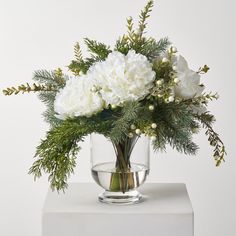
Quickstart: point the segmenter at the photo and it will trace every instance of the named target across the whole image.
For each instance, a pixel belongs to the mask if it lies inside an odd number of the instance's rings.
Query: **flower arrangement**
[[[128,32],[117,40],[113,50],[105,44],[86,38],[85,43],[91,56],[84,59],[78,42],[75,46],[75,58],[68,67],[71,75],[66,75],[60,68],[53,71],[40,70],[35,72],[33,78],[35,83],[6,88],[3,92],[7,95],[30,92],[37,92],[41,100],[46,104],[47,108],[44,114],[46,121],[50,123],[50,130],[37,148],[35,156],[37,158],[28,172],[37,178],[41,176],[43,172],[49,174],[49,179],[52,189],[63,190],[67,187],[67,181],[75,166],[77,154],[80,149],[79,142],[83,141],[84,137],[92,133],[100,133],[116,145],[128,140],[132,140],[142,135],[149,136],[154,150],[165,150],[167,143],[178,151],[187,154],[195,154],[198,147],[192,140],[192,135],[197,133],[201,127],[205,128],[209,143],[213,148],[213,156],[218,167],[226,155],[225,147],[218,135],[212,128],[215,118],[207,109],[208,103],[218,97],[217,93],[204,93],[205,86],[200,82],[200,77],[208,72],[209,67],[205,65],[196,71],[190,69],[184,57],[179,54],[176,47],[172,45],[167,38],[158,40],[145,36],[146,23],[153,6],[154,1],[150,0],[140,14],[137,30],[131,17],[127,19]],[[126,166],[130,160],[126,160]]]

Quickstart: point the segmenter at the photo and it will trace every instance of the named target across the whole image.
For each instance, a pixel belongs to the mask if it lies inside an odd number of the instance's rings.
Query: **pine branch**
[[[141,49],[140,48],[140,53],[144,55],[151,61],[154,59],[158,58],[160,55],[166,51],[170,44],[168,38],[164,38],[159,40],[158,42],[154,39],[152,38],[150,38],[144,42]]]
[[[192,126],[196,126],[193,115],[189,112],[186,106],[179,104],[166,104],[162,103],[157,106],[154,112],[153,116],[153,120],[157,125],[155,136],[158,138],[153,142],[153,146],[154,150],[165,150],[165,144],[168,143],[170,144],[172,148],[176,149],[178,152],[182,152],[186,154],[190,154],[192,155],[196,154],[198,147],[192,140]]]
[[[108,136],[114,143],[118,143],[123,141],[128,135],[131,123],[138,119],[138,115],[140,110],[140,104],[137,102],[128,102],[128,103],[124,105],[124,106],[118,115],[117,119],[113,122],[112,128]]]
[[[63,75],[61,70],[59,67],[59,69],[52,71],[42,70],[38,70],[34,72],[33,79],[34,80],[39,83],[42,84],[48,85],[52,85],[57,87],[60,88],[65,86],[66,81],[68,77],[65,75]]]
[[[54,104],[56,93],[57,92],[40,92],[38,96],[41,101],[45,104],[47,108],[45,112],[43,112],[43,116],[45,121],[49,123],[51,127],[53,127],[60,124],[62,121],[55,116]]]

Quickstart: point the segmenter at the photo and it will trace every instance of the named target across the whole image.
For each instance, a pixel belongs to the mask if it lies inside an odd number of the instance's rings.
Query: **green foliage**
[[[67,180],[72,173],[74,168],[76,164],[76,157],[79,150],[78,142],[83,141],[83,139],[87,134],[91,132],[89,129],[82,125],[77,121],[67,120],[56,126],[49,131],[48,132],[46,137],[37,148],[36,154],[35,156],[37,159],[33,164],[29,171],[29,173],[34,175],[35,179],[41,177],[43,171],[49,175],[49,179],[52,189],[57,191],[64,190],[67,186]]]
[[[147,38],[143,36],[145,32],[143,31],[146,29],[147,25],[147,20],[150,16],[150,14],[149,14],[152,10],[153,5],[153,1],[152,0],[147,2],[147,4],[141,12],[139,18],[139,22],[138,29],[134,31],[134,25],[132,17],[127,18],[127,34],[122,37],[116,42],[115,49],[116,50],[126,55],[131,48],[137,52],[135,53],[139,53],[144,55],[151,61],[156,58],[162,53],[166,51],[167,48],[170,44],[168,38],[164,38],[158,41],[158,43],[154,38],[148,37],[150,38]]]
[[[216,162],[216,166],[218,166],[223,162],[225,161],[225,157],[227,154],[225,148],[225,146],[223,142],[220,138],[218,134],[213,130],[212,125],[215,120],[214,116],[207,112],[200,115],[196,115],[195,117],[200,121],[202,125],[206,130],[205,134],[208,136],[208,140],[210,144],[213,148],[213,152],[214,152],[213,156],[214,156]]]
[[[80,75],[80,72],[85,73],[87,72],[89,68],[92,64],[90,61],[85,61],[83,60],[78,62],[77,60],[72,60],[68,67],[70,71],[74,73],[76,75]]]
[[[93,58],[97,61],[101,60],[105,60],[106,59],[108,55],[111,51],[109,47],[102,43],[100,43],[95,40],[91,40],[87,38],[84,39],[86,46],[87,44],[88,49],[92,54],[92,58]]]
[[[72,60],[69,66],[68,65],[69,70],[73,72],[76,75],[80,75],[81,72],[85,74],[88,70],[95,62],[105,60],[111,51],[109,47],[102,43],[100,43],[94,40],[91,40],[87,38],[85,38],[84,41],[87,46],[88,50],[91,52],[91,56],[92,57],[83,59],[83,58],[79,43],[76,43],[75,48],[74,46],[75,59],[77,60]]]
[[[191,112],[190,113],[188,107],[183,104],[169,103],[170,104],[159,103],[157,107],[153,113],[153,120],[157,125],[157,140],[153,142],[153,146],[154,150],[165,150],[165,144],[170,144],[170,146],[180,152],[193,155],[197,152],[198,147],[192,140],[192,127],[196,127],[197,125]]]
[[[114,49],[116,51],[120,52],[125,55],[128,53],[131,48],[129,43],[128,41],[128,37],[125,35],[123,35],[123,36],[119,38],[116,42]]]
[[[200,67],[197,73],[201,74],[205,74],[211,69],[206,65],[202,66],[204,67]]]
[[[13,94],[17,95],[17,94],[21,92],[23,94],[27,92],[27,93],[32,92],[48,92],[55,91],[56,89],[56,87],[51,84],[45,85],[38,85],[34,83],[33,84],[31,87],[27,82],[26,85],[22,84],[17,87],[10,87],[3,90],[4,95],[9,96]]]
[[[130,126],[134,120],[138,119],[138,117],[140,109],[140,103],[136,102],[127,102],[121,110],[117,115],[117,119],[113,121],[112,128],[108,136],[114,143],[118,143],[123,141],[126,137],[127,138],[129,130],[130,130]]]
[[[67,76],[60,73],[58,73],[58,70],[54,71],[40,70],[36,70],[38,71],[35,71],[32,79],[34,80],[40,84],[44,84],[47,86],[53,86],[57,88],[61,88],[65,86],[65,83],[67,79]]]
[[[187,99],[183,101],[181,101],[187,105],[192,106],[199,106],[203,105],[207,106],[210,101],[217,100],[219,97],[218,93],[214,93],[210,92],[208,93],[204,93],[201,95],[196,97],[190,98],[192,99]]]
[[[154,5],[154,1],[153,0],[149,0],[144,8],[141,12],[140,16],[139,17],[140,21],[139,19],[139,34],[140,38],[141,38],[143,34],[145,29],[147,26],[146,20],[150,17],[150,12],[151,12]]]
[[[41,70],[35,71],[33,78],[33,79],[39,83],[42,83],[47,85],[48,86],[53,86],[57,89],[56,90],[46,91],[40,91],[38,95],[39,99],[45,104],[47,108],[43,115],[45,119],[45,121],[49,123],[52,127],[62,122],[59,119],[55,117],[54,105],[55,97],[59,89],[65,86],[66,81],[68,78],[67,76],[63,74],[61,69],[59,68],[58,70],[52,71]]]
[[[56,92],[42,92],[38,94],[39,99],[46,105],[47,109],[44,111],[43,116],[45,121],[50,124],[51,127],[53,127],[61,123],[62,121],[55,116],[54,105],[55,98],[56,94]]]
[[[164,83],[169,82],[172,77],[174,72],[173,70],[172,63],[168,62],[166,63],[162,63],[162,60],[158,59],[154,62],[153,69],[156,73],[156,78],[159,79],[164,79]]]
[[[76,60],[79,62],[83,60],[82,52],[80,46],[81,45],[77,42],[74,47],[74,52]]]
[[[150,38],[145,41],[144,41],[143,45],[140,50],[140,53],[144,55],[151,61],[157,58],[163,53],[166,51],[170,44],[168,38],[164,38],[159,40],[158,43],[155,39],[151,38]]]

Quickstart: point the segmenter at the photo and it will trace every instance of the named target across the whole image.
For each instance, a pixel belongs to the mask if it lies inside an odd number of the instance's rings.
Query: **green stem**
[[[135,183],[133,173],[132,174],[130,159],[132,151],[138,139],[138,137],[130,138],[127,137],[127,139],[117,144],[112,142],[116,155],[116,163],[115,168],[116,166],[116,172],[112,173],[111,179],[110,182],[110,191],[121,191],[124,193],[129,190],[134,188]]]

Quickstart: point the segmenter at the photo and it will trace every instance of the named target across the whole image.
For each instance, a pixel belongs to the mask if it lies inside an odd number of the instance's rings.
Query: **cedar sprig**
[[[73,172],[74,168],[76,164],[77,153],[79,152],[80,148],[77,143],[84,140],[84,136],[90,133],[89,127],[80,125],[79,121],[70,120],[66,120],[57,126],[53,127],[47,134],[46,138],[42,140],[40,144],[37,148],[35,156],[37,158],[30,169],[28,174],[33,174],[35,179],[36,179],[42,176],[42,172],[49,174],[48,178],[50,182],[52,189],[57,191],[61,190],[65,190],[67,186],[67,181],[69,177]]]
[[[98,61],[101,60],[105,60],[111,51],[109,46],[108,46],[103,43],[97,42],[96,40],[92,40],[88,38],[85,38],[84,41],[88,48],[88,49],[92,54],[92,58],[94,58]]]
[[[77,42],[74,47],[74,52],[75,58],[78,62],[83,61],[83,57],[81,49],[79,42]]]

